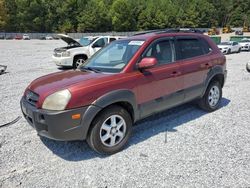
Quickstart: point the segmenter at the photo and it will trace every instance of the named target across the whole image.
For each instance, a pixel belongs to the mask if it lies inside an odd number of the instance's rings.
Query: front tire
[[[75,57],[74,60],[73,65],[73,69],[75,69],[82,64],[84,64],[87,59],[87,58],[83,56],[78,56],[80,57]]]
[[[92,127],[90,131],[88,136],[87,141],[90,147],[99,153],[111,155],[120,151],[125,147],[131,134],[132,124],[132,120],[130,114],[123,108],[117,105],[113,105],[103,110],[94,120],[92,124]]]
[[[250,71],[250,63],[247,63],[246,65],[246,69],[249,73]]]
[[[200,100],[198,104],[203,110],[210,112],[217,110],[219,107],[220,102],[222,97],[222,89],[221,85],[218,81],[214,81],[210,83],[204,95]]]

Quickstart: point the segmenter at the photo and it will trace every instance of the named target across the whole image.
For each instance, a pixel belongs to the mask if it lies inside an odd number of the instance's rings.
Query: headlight
[[[43,109],[52,110],[64,110],[66,107],[71,97],[71,92],[70,94],[69,90],[65,89],[66,90],[59,91],[52,94],[47,97],[46,98],[43,103],[42,107]]]
[[[70,55],[70,51],[66,51],[62,53],[62,57],[69,57]]]
[[[228,49],[228,47],[224,47],[224,49]]]

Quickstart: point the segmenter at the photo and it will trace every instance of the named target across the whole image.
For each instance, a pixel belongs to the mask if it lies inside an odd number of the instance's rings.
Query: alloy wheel
[[[126,123],[124,119],[124,118],[119,115],[112,115],[106,119],[103,123],[100,129],[100,137],[102,144],[103,144],[108,147],[112,147],[118,144],[122,141],[125,136],[126,130]]]

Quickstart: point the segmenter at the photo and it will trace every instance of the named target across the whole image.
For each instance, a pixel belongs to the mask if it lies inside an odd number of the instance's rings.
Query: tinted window
[[[151,46],[146,52],[144,56],[145,57],[154,57],[158,60],[158,64],[164,64],[171,63],[172,61],[172,49],[170,40],[165,40],[157,42],[152,45]]]
[[[107,41],[108,40],[104,38],[100,38],[102,39],[97,40],[94,45],[97,47],[104,47],[106,45]]]
[[[115,41],[117,39],[115,38],[110,38],[110,42]]]
[[[189,39],[177,39],[177,45],[176,52],[177,60],[186,59],[202,55],[204,55],[202,43],[197,39],[193,39],[191,38]]]
[[[212,48],[211,47],[205,39],[202,39],[201,41],[203,46],[203,50],[205,54],[207,54],[211,52],[212,50]]]

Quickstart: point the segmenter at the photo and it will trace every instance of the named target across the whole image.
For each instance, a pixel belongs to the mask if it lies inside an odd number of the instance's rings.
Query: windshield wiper
[[[97,73],[102,71],[99,70],[99,69],[91,67],[86,67],[84,66],[79,69],[83,70],[87,70],[92,71]]]

